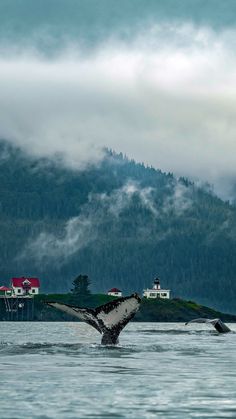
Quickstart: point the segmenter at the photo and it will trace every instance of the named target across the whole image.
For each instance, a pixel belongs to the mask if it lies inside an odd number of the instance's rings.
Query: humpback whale
[[[92,326],[102,334],[102,338],[101,343],[105,345],[113,345],[118,343],[118,338],[121,331],[134,316],[139,309],[141,301],[140,297],[135,293],[128,297],[124,297],[118,298],[94,309],[86,308],[82,308],[67,304],[56,302],[46,302],[46,304],[62,311],[68,314],[78,318]]]
[[[187,325],[190,323],[203,323],[212,324],[219,333],[227,333],[231,331],[229,327],[224,324],[221,320],[217,318],[215,319],[197,318],[198,319],[194,319],[184,324]]]

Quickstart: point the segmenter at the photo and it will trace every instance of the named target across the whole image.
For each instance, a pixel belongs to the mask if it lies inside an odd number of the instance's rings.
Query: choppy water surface
[[[52,418],[176,418],[192,418],[196,417],[217,418],[236,417],[236,325],[230,325],[234,333],[219,335],[207,325],[193,324],[186,327],[182,324],[144,323],[130,323],[120,336],[120,345],[116,347],[104,347],[100,345],[100,335],[93,329],[84,323],[8,323],[0,322],[0,365],[1,369],[0,380],[0,415],[1,419]]]

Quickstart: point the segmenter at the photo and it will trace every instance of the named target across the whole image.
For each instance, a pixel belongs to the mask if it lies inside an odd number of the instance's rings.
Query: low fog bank
[[[90,51],[76,43],[70,43],[56,54],[49,57],[41,54],[33,43],[31,47],[16,49],[1,45],[0,72],[0,102],[1,116],[0,137],[22,148],[29,154],[40,157],[60,158],[64,164],[75,169],[84,169],[90,163],[98,164],[104,156],[104,147],[120,150],[136,160],[163,170],[213,184],[216,192],[224,199],[234,199],[234,180],[236,176],[235,156],[236,112],[235,94],[236,88],[235,68],[236,58],[234,52],[236,32],[232,29],[218,32],[206,27],[197,27],[186,24],[156,25],[149,28],[143,28],[127,41],[123,41],[110,37]]]

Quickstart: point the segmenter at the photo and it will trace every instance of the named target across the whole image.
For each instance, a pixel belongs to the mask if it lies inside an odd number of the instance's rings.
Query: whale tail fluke
[[[57,302],[46,302],[46,304],[62,311],[74,317],[76,317],[92,326],[102,334],[102,344],[106,344],[106,345],[118,343],[118,338],[121,331],[134,316],[140,307],[141,299],[137,294],[132,294],[131,296],[118,298],[94,309],[76,307],[76,306],[66,304]]]
[[[218,332],[221,333],[227,333],[231,331],[229,327],[223,323],[220,319],[216,318],[217,319],[196,318],[198,319],[194,319],[184,324],[187,325],[191,323],[204,323],[213,325]]]

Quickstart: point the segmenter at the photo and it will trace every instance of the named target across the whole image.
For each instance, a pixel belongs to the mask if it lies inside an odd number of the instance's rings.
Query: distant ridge
[[[121,154],[107,151],[106,156],[98,167],[91,166],[82,172],[63,168],[59,161],[51,162],[46,159],[35,159],[27,157],[19,150],[2,141],[0,147],[0,281],[7,285],[10,278],[16,275],[31,275],[40,277],[44,292],[63,292],[68,291],[72,279],[81,271],[90,275],[94,292],[106,291],[114,285],[126,292],[140,291],[152,283],[153,278],[157,275],[161,278],[163,286],[170,288],[175,296],[191,299],[197,299],[200,303],[212,306],[225,311],[236,311],[235,297],[236,293],[236,208],[215,196],[206,188],[200,188],[185,178],[176,179],[171,173],[167,174],[155,169],[128,159]]]

